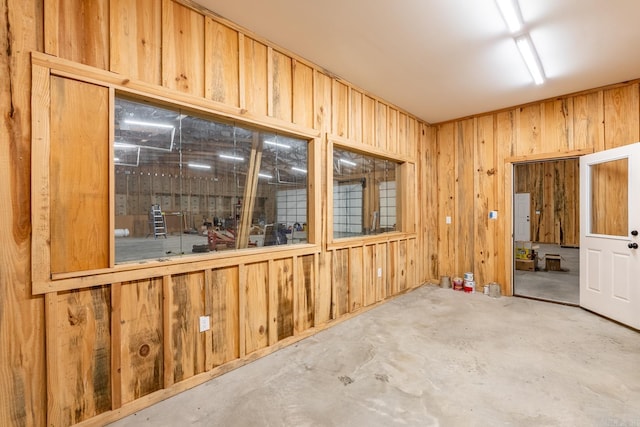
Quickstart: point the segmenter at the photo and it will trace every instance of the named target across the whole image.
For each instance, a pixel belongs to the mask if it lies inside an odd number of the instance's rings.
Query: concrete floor
[[[551,244],[535,244],[539,246],[538,253],[539,260],[538,264],[539,268],[536,272],[515,270],[514,279],[514,294],[516,295],[569,304],[579,305],[579,248],[565,248]],[[547,254],[558,254],[562,256],[561,263],[562,271],[545,271],[545,261],[543,257]]]
[[[467,294],[433,286],[423,287],[268,356],[114,423],[113,427],[142,426],[473,426],[640,426],[640,334],[579,308],[520,298],[491,298],[480,293]]]

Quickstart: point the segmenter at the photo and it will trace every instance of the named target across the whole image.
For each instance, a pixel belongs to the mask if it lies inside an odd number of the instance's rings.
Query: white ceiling
[[[535,86],[499,13],[494,0],[215,0],[196,0],[199,4],[266,39],[316,64],[359,87],[388,101],[430,123],[435,123],[633,79],[640,78],[640,0],[518,0],[525,26],[535,45],[548,80],[541,86]]]

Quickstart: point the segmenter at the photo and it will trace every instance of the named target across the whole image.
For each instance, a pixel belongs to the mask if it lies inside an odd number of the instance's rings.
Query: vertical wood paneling
[[[292,59],[293,77],[293,123],[309,128],[313,128],[314,122],[313,118],[314,114],[313,110],[314,102],[313,69],[299,61]]]
[[[235,107],[239,107],[239,89],[240,85],[239,78],[239,37],[238,32],[208,17],[205,20],[205,96],[209,99]]]
[[[349,114],[349,87],[337,80],[333,80],[332,99],[332,133],[340,137],[348,138]]]
[[[388,138],[387,129],[387,105],[383,103],[378,101],[376,104],[376,144],[375,144],[378,148],[387,149],[387,136]]]
[[[71,425],[90,418],[111,409],[111,379],[110,294],[108,286],[54,294],[50,299],[51,303],[48,309],[48,344],[53,345],[49,350],[52,355],[48,368],[49,385],[48,404],[49,408],[48,421],[49,425]]]
[[[366,95],[365,95],[363,99],[363,143],[367,145],[376,146],[376,101],[372,98]]]
[[[375,271],[376,266],[375,251],[375,245],[366,245],[363,250],[364,264],[364,284],[363,289],[364,305],[368,306],[376,302],[376,285],[377,283]]]
[[[349,121],[350,127],[349,137],[355,142],[361,143],[363,140],[363,100],[363,94],[359,91],[352,88],[350,101],[351,101],[350,110],[351,116]]]
[[[162,0],[110,0],[110,70],[135,79],[158,85],[162,82],[161,69],[161,24]]]
[[[517,150],[514,154],[518,156],[523,156],[528,154],[544,152],[541,142],[541,114],[542,104],[533,104],[528,106],[522,107],[517,110],[517,116],[518,126],[517,130],[518,134],[516,146]]]
[[[407,239],[407,259],[406,264],[408,287],[413,288],[419,286],[422,282],[418,281],[416,276],[417,266],[417,256],[416,239]]]
[[[244,95],[245,103],[244,108],[254,114],[267,116],[268,110],[268,99],[267,82],[268,78],[267,67],[267,48],[264,44],[245,36],[244,39],[244,54],[242,61],[244,76]]]
[[[207,282],[207,288],[205,305],[207,309],[206,313],[211,316],[211,333],[210,347],[206,350],[210,355],[207,359],[207,370],[225,363],[239,357],[239,284],[238,267],[228,267],[209,271]]]
[[[437,145],[438,149],[437,160],[438,186],[438,249],[439,271],[440,275],[456,276],[456,254],[455,227],[457,227],[457,216],[455,210],[456,187],[455,183],[456,177],[456,145],[454,137],[454,123],[448,123],[440,126],[437,136]],[[448,216],[452,220],[450,224],[445,223]]]
[[[164,363],[163,356],[163,347],[162,278],[155,278],[121,284],[121,331],[122,341],[119,348],[113,350],[120,352],[121,367],[122,403],[125,404],[163,388]]]
[[[354,247],[349,249],[349,307],[348,312],[355,312],[363,306],[363,247]]]
[[[496,114],[496,132],[495,136],[496,152],[496,187],[497,194],[511,194],[511,168],[504,163],[508,157],[513,156],[515,152],[516,128],[516,110],[511,110]],[[511,230],[505,225],[512,214],[510,207],[505,196],[497,198],[498,219],[497,224],[497,247],[496,280],[501,286],[502,293],[507,294],[510,288],[508,281],[512,270],[511,264],[512,246]]]
[[[243,284],[244,288],[246,305],[245,310],[244,328],[245,332],[245,343],[246,355],[265,347],[269,344],[269,340],[268,329],[269,325],[268,316],[268,282],[269,278],[268,269],[268,264],[265,262],[246,265],[247,273],[247,282]]]
[[[332,278],[333,292],[333,300],[332,304],[334,313],[333,318],[338,318],[349,312],[349,249],[343,249],[341,250],[334,251],[333,262],[333,274]]]
[[[293,286],[293,259],[289,259],[277,260],[273,263],[275,283],[272,289],[277,292],[277,316],[274,323],[272,318],[272,324],[275,328],[278,341],[293,335],[294,328],[293,309],[293,301],[294,297]]]
[[[291,58],[273,49],[272,54],[272,73],[271,77],[272,85],[272,97],[270,101],[272,104],[272,111],[273,117],[292,123],[292,112],[293,106],[292,101],[293,81],[292,62]]]
[[[400,240],[397,245],[397,268],[396,266],[397,274],[396,272],[397,280],[397,292],[401,292],[409,288],[407,270],[407,240]]]
[[[475,209],[474,184],[474,159],[475,135],[475,119],[470,119],[463,121],[457,122],[456,135],[456,161],[457,173],[456,206],[455,210],[456,214],[456,269],[458,275],[472,270],[474,265],[474,248],[473,244]]]
[[[387,148],[390,152],[397,153],[398,149],[398,112],[395,108],[389,107],[387,117],[388,122],[387,127]]]
[[[631,144],[640,140],[640,104],[639,83],[634,84],[607,90],[604,91],[604,120],[605,142],[605,149]]]
[[[10,426],[46,426],[47,407],[45,355],[44,297],[31,295],[31,208],[31,119],[38,120],[38,104],[34,104],[32,112],[31,87],[32,69],[30,52],[43,50],[43,2],[35,0],[8,0],[0,4],[0,67],[2,74],[0,81],[0,140],[0,178],[3,184],[0,188],[0,223],[5,231],[0,234],[0,257],[2,261],[0,271],[0,380],[0,420]],[[34,80],[35,85],[48,84],[49,78],[40,70]]]
[[[496,264],[497,250],[496,219],[489,219],[489,211],[497,209],[496,199],[497,193],[494,135],[494,115],[490,115],[477,118],[477,135],[474,154],[474,169],[475,173],[474,184],[475,203],[474,242],[474,279],[479,286],[496,280]]]
[[[316,326],[324,324],[331,319],[332,309],[332,251],[321,252],[319,256],[319,266],[318,279],[316,285],[316,295],[315,320]]]
[[[314,89],[315,99],[315,117],[314,128],[321,131],[323,133],[331,133],[332,117],[332,80],[324,74],[315,71],[315,85]]]
[[[549,101],[544,103],[544,124],[541,137],[541,143],[544,147],[542,152],[565,152],[573,149],[572,139],[573,133],[571,115],[573,108],[573,98],[565,98]]]
[[[398,131],[398,138],[396,146],[396,153],[401,154],[399,153],[404,153],[407,148],[409,135],[408,134],[408,119],[406,113],[400,112],[398,116],[398,125],[397,123]],[[435,133],[433,141],[435,142]]]
[[[298,267],[296,280],[298,281],[298,285],[295,287],[296,291],[297,304],[295,305],[297,309],[294,315],[294,327],[296,333],[300,333],[314,326],[315,288],[314,255],[308,255],[297,258]]]
[[[205,96],[204,39],[204,16],[197,12],[172,0],[163,0],[162,23],[162,78],[163,86],[201,97]]]
[[[109,24],[109,0],[58,0],[57,9],[51,6],[51,10],[57,12],[57,16],[51,17],[51,22],[56,26],[47,28],[45,44],[47,48],[47,53],[77,62],[103,69],[109,69],[109,35],[110,31]]]
[[[574,150],[593,148],[595,152],[604,150],[603,130],[604,128],[603,122],[604,122],[603,100],[602,91],[576,96],[573,100],[573,140],[570,142]]]
[[[50,161],[51,203],[51,272],[69,272],[109,267],[109,160],[108,144],[109,138],[108,89],[64,78],[52,77],[51,92],[51,109],[56,112],[51,118],[51,157]]]
[[[419,210],[420,226],[418,231],[423,238],[424,246],[422,254],[423,280],[434,279],[438,279],[438,226],[439,222],[438,217],[438,199],[439,177],[437,169],[438,161],[437,151],[436,130],[434,127],[424,125],[423,128],[425,134],[423,139],[421,139],[419,161],[422,178],[421,204],[424,208]]]
[[[205,314],[204,305],[204,298],[205,276],[204,272],[188,273],[171,277],[171,306],[169,310],[170,328],[165,332],[170,334],[170,344],[173,369],[172,376],[172,383],[181,381],[204,371],[205,367],[205,335],[199,332],[199,317]]]

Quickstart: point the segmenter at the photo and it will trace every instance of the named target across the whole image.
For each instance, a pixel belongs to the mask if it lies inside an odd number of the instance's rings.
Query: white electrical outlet
[[[378,277],[382,277],[382,268],[378,268],[377,273]]]
[[[450,216],[446,216],[445,220],[446,224],[450,224],[452,223],[451,218]]]
[[[210,320],[209,316],[200,316],[199,321],[199,330],[200,332],[204,332],[210,329]]]

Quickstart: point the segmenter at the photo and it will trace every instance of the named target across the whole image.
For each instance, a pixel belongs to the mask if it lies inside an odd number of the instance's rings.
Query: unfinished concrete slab
[[[425,286],[252,363],[114,423],[115,427],[138,426],[377,426],[640,426],[640,333],[578,308],[519,298],[493,298],[480,294],[467,294],[433,286]]]

